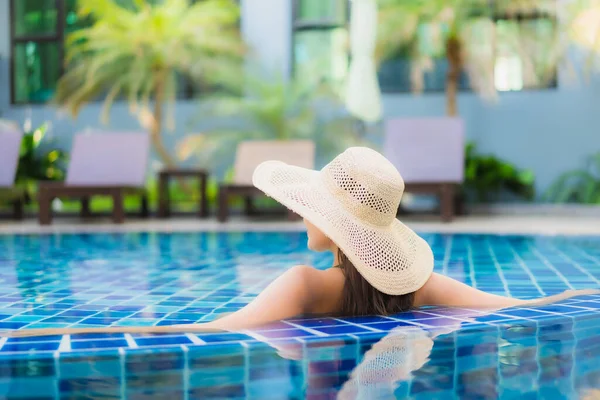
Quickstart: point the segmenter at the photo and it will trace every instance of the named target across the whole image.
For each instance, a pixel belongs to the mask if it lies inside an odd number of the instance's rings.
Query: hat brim
[[[259,165],[253,175],[253,184],[267,195],[309,221],[318,228],[340,248],[366,280],[379,291],[391,295],[401,295],[414,292],[423,286],[431,275],[434,263],[432,251],[427,243],[413,231],[395,218],[391,224],[382,227],[369,224],[361,220],[347,211],[325,186],[318,171],[292,166],[279,161],[268,161]],[[379,257],[377,264],[386,267],[373,267],[373,257]]]

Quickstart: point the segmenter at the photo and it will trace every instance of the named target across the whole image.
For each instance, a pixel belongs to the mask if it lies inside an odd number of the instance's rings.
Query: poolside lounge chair
[[[51,223],[52,219],[51,203],[55,198],[68,197],[81,199],[81,216],[90,216],[89,201],[92,196],[99,195],[111,196],[113,200],[112,218],[115,223],[124,223],[125,216],[123,200],[125,195],[131,194],[141,196],[141,216],[148,216],[147,192],[144,188],[149,151],[149,136],[145,133],[124,133],[104,134],[95,133],[75,135],[65,182],[40,184],[38,192],[39,210],[39,222],[43,225]]]
[[[314,168],[315,146],[313,142],[308,140],[291,140],[289,141],[249,141],[243,142],[238,145],[234,167],[234,176],[232,184],[220,184],[218,200],[218,218],[219,222],[225,222],[229,215],[229,199],[234,196],[242,196],[245,200],[245,215],[251,215],[255,213],[252,201],[255,196],[264,195],[252,185],[252,176],[255,168],[264,161],[271,160],[277,160],[305,168]],[[289,211],[288,215],[289,219],[298,218],[293,212]]]
[[[13,209],[13,218],[19,220],[23,218],[24,214],[24,205],[27,195],[25,190],[14,186],[19,157],[20,148],[22,139],[22,133],[8,125],[3,125],[0,125],[0,200],[3,202],[8,202],[12,203]]]
[[[464,151],[465,141],[463,120],[456,118],[424,118],[422,119],[391,119],[386,122],[385,131],[384,154],[398,169],[404,178],[407,192],[437,194],[440,198],[440,207],[442,221],[451,221],[454,215],[457,186],[464,181]]]

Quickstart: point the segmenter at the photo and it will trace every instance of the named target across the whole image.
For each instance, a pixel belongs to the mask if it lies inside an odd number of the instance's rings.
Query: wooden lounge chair
[[[234,168],[234,176],[232,184],[220,184],[218,200],[218,218],[219,222],[225,222],[229,215],[229,200],[234,196],[240,196],[244,198],[246,215],[254,214],[253,198],[263,194],[252,185],[252,176],[255,169],[260,163],[270,160],[277,160],[305,168],[314,168],[315,146],[313,142],[308,140],[291,140],[289,141],[248,141],[240,143],[237,150]],[[289,219],[298,218],[293,212],[289,211],[288,215]]]
[[[17,220],[23,219],[24,215],[24,206],[27,196],[25,189],[14,186],[19,157],[20,148],[22,139],[22,133],[8,125],[3,125],[0,125],[0,201],[12,204],[13,210],[13,218]]]
[[[55,183],[41,183],[38,190],[39,212],[39,222],[43,225],[50,224],[52,220],[52,213],[51,204],[53,199],[62,197],[77,198],[81,199],[81,215],[85,217],[90,216],[89,202],[91,197],[97,195],[111,196],[113,200],[112,218],[115,223],[124,223],[125,216],[123,200],[125,195],[138,195],[141,199],[141,216],[148,217],[148,208],[147,195],[145,188],[145,179],[150,145],[148,135],[144,133],[123,133],[103,134],[75,134],[65,182]]]
[[[457,187],[463,183],[464,177],[464,150],[465,144],[464,125],[462,120],[458,118],[424,118],[420,119],[391,119],[386,122],[385,131],[384,154],[398,169],[404,178],[407,192],[418,193],[437,194],[440,199],[440,208],[442,220],[447,222],[452,220],[454,216]]]

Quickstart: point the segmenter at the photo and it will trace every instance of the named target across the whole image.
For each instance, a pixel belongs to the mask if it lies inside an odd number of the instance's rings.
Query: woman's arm
[[[522,304],[522,300],[490,294],[479,290],[446,276],[435,273],[434,272],[422,288],[418,290],[415,296],[415,307],[428,306],[442,306],[471,308],[475,307],[479,308],[494,307],[505,307],[516,306]]]
[[[28,329],[4,332],[0,332],[0,336],[11,337],[23,337],[53,335],[102,333],[158,333],[181,332],[204,332],[218,330],[228,330],[245,329],[296,316],[302,314],[319,314],[332,313],[336,311],[340,301],[344,280],[343,273],[338,269],[331,269],[322,271],[306,266],[296,266],[287,271],[275,280],[249,304],[240,310],[222,318],[207,323],[164,326],[87,328],[68,328]]]
[[[599,294],[600,290],[593,289],[583,290],[568,290],[560,294],[531,300],[525,300],[501,296],[483,292],[446,276],[434,273],[422,288],[417,291],[415,298],[415,307],[426,306],[438,306],[459,307],[481,309],[498,309],[519,306],[538,306],[563,300],[571,297],[592,294]]]

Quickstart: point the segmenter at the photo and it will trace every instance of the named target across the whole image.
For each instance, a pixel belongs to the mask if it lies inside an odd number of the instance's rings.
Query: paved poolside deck
[[[160,232],[257,231],[304,231],[303,222],[288,222],[280,217],[256,218],[234,217],[223,225],[212,218],[201,220],[193,216],[175,217],[165,220],[152,218],[147,220],[129,218],[124,225],[114,225],[107,216],[85,220],[75,217],[62,217],[58,216],[52,226],[39,226],[36,219],[29,218],[22,222],[18,222],[5,219],[0,220],[0,234],[28,233],[121,232],[149,231]],[[437,216],[408,216],[400,219],[411,227],[420,232],[459,233],[521,234],[562,235],[600,235],[600,212],[549,213],[544,215],[537,215],[521,210],[514,212],[504,210],[504,212],[484,215],[474,215],[456,218],[452,223],[442,223]]]

